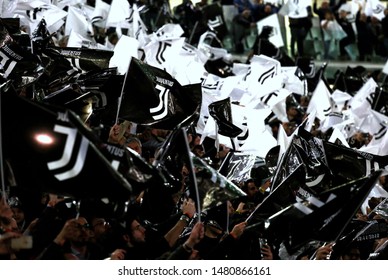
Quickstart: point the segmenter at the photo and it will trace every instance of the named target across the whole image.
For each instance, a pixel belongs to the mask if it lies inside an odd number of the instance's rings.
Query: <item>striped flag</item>
[[[373,102],[376,89],[378,85],[377,84],[374,80],[373,78],[369,78],[369,79],[358,91],[354,96],[349,105],[351,106],[351,110],[353,114],[360,118],[364,118],[365,117],[369,114],[372,107]]]

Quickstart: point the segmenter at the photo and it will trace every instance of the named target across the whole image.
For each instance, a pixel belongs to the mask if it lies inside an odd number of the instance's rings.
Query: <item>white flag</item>
[[[344,110],[347,110],[347,106],[352,98],[353,97],[349,94],[340,90],[336,89],[331,95],[331,97],[333,101],[332,111],[335,112],[340,113]]]
[[[376,18],[380,21],[385,17],[384,11],[386,6],[380,1],[378,0],[367,0],[364,11],[366,15],[372,17],[372,16]]]
[[[89,37],[90,38],[86,38],[82,36],[73,30],[70,33],[67,43],[66,47],[70,47],[79,48],[83,47],[85,48],[94,49],[109,50],[106,46],[96,43],[94,39]]]
[[[70,34],[72,30],[76,32],[82,36],[86,38],[90,38],[93,34],[93,29],[92,24],[90,18],[93,11],[93,8],[89,6],[83,6],[82,8],[78,8],[73,6],[74,7],[69,7],[68,12],[68,14],[66,20],[65,31],[65,35],[70,35]]]
[[[269,40],[275,47],[280,48],[284,46],[283,38],[282,35],[279,22],[278,16],[277,14],[273,14],[269,16],[268,16],[261,20],[256,23],[258,29],[258,33],[259,35],[262,31],[264,26],[271,26],[272,28],[272,32],[269,38]]]
[[[328,116],[331,111],[331,108],[330,93],[327,87],[324,82],[320,80],[317,86],[312,95],[312,97],[309,103],[306,113],[310,113],[315,109],[317,113],[316,114],[317,118],[321,120],[322,121]]]
[[[311,1],[309,0],[288,0],[282,7],[279,11],[279,15],[280,14],[284,16],[288,16],[292,18],[303,18],[308,16],[308,14],[307,7],[311,5]]]
[[[68,14],[67,12],[62,10],[55,6],[43,1],[38,1],[24,2],[20,1],[15,4],[15,8],[13,12],[14,13],[13,17],[17,17],[20,18],[21,25],[25,25],[29,27],[29,34],[31,35],[35,30],[42,19],[44,18],[46,22],[48,31],[52,33],[56,32],[64,23],[64,19]]]
[[[267,118],[272,111],[269,109],[262,109],[258,110],[254,109],[249,109],[245,107],[233,104],[231,104],[233,124],[240,128],[243,131],[237,137],[233,139],[236,150],[249,153],[264,158],[270,149],[277,145],[277,141],[273,136],[266,128],[264,122],[265,118]],[[232,148],[231,140],[227,137],[219,135],[219,142],[231,148]]]
[[[350,147],[345,137],[338,128],[334,128],[332,133],[328,141],[328,142],[332,143],[336,143],[338,139],[344,146],[349,148]]]
[[[256,56],[256,55],[252,57],[250,64],[250,68],[248,72],[242,79],[241,83],[245,88],[247,92],[240,101],[242,105],[247,105],[270,93],[282,88],[282,82],[283,78],[281,74],[281,69],[280,62],[264,55]]]
[[[101,28],[105,28],[106,26],[106,22],[109,14],[110,8],[110,4],[107,3],[102,0],[96,0],[95,4],[95,8],[91,16],[91,22],[95,25]]]
[[[388,75],[388,60],[387,60],[382,70],[383,73],[387,75]]]
[[[106,23],[106,27],[116,27],[118,26],[123,27],[127,27],[129,26],[128,21],[132,15],[133,11],[130,7],[129,1],[125,0],[112,0],[111,6],[107,18]]]
[[[284,88],[296,94],[303,95],[307,92],[307,80],[305,79],[300,79],[296,74],[298,67],[295,66],[291,67],[286,67],[282,66],[281,68],[281,72],[283,76],[283,82]]]
[[[362,118],[366,117],[370,112],[374,97],[376,88],[377,88],[377,84],[374,80],[373,78],[369,78],[369,79],[359,90],[354,96],[351,101],[350,104],[352,113],[357,116],[357,117]]]
[[[179,63],[179,58],[177,62],[177,57],[178,57],[185,42],[185,38],[181,37],[181,38],[173,40],[157,41],[153,40],[147,44],[144,48],[145,53],[146,61],[149,65],[162,69],[168,72],[173,78],[176,74],[174,64]]]
[[[122,35],[114,48],[114,53],[110,60],[109,65],[109,67],[117,67],[118,73],[122,75],[124,75],[127,71],[129,67],[132,56],[133,57],[137,58],[139,42],[134,38],[129,37],[124,35]]]

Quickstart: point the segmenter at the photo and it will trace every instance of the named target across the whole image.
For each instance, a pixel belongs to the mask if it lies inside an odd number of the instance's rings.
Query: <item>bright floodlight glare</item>
[[[41,144],[48,145],[53,143],[54,141],[54,140],[50,135],[42,133],[43,134],[37,134],[35,137],[36,141]]]

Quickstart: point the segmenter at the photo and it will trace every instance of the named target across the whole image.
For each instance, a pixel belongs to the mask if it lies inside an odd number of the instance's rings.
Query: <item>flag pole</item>
[[[201,222],[201,217],[200,212],[201,214],[201,209],[199,193],[196,175],[195,172],[194,165],[192,160],[190,148],[189,149],[188,137],[187,132],[183,126],[182,129],[181,127],[184,136],[186,148],[188,152],[188,155],[191,173],[193,178],[193,182],[195,190],[196,198],[196,208],[198,215],[198,222]]]
[[[127,74],[128,76],[129,69],[131,62],[130,60],[128,67],[128,68],[125,74],[123,83],[120,95],[118,99],[118,106],[115,120],[115,124],[118,124],[118,121],[120,109],[121,108],[122,98],[125,86],[125,83],[127,79]]]
[[[2,109],[1,111],[2,105],[2,95],[0,91],[0,170],[2,194],[2,198],[6,203],[7,198],[5,186],[5,179],[4,164],[3,147],[2,138],[3,140],[2,129]]]

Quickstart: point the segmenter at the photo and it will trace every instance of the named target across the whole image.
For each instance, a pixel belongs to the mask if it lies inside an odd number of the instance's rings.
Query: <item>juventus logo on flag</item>
[[[276,66],[274,66],[259,76],[258,81],[260,84],[264,84],[265,81],[269,78],[273,78],[276,72],[275,70]]]
[[[373,13],[378,14],[383,12],[385,8],[384,5],[383,5],[380,3],[379,3],[372,9],[373,11]]]
[[[53,171],[61,169],[66,167],[66,170],[58,174],[54,175],[59,181],[63,181],[77,176],[81,172],[84,165],[86,156],[88,149],[88,140],[82,135],[81,143],[78,150],[78,154],[75,162],[73,166],[68,166],[72,158],[77,151],[75,147],[76,140],[77,136],[77,129],[63,126],[59,125],[55,125],[54,130],[55,132],[67,135],[66,141],[62,155],[60,159],[55,161],[49,162],[47,163],[48,169]]]
[[[159,64],[163,64],[166,60],[164,56],[165,50],[166,52],[167,47],[171,47],[171,43],[167,42],[159,42],[158,51],[157,49],[156,59]]]
[[[150,112],[154,120],[158,120],[162,119],[167,116],[168,112],[168,103],[169,93],[169,89],[166,88],[160,85],[156,85],[155,89],[159,91],[159,103],[156,107],[150,108]]]
[[[16,65],[17,63],[17,61],[7,55],[7,53],[3,50],[8,47],[6,46],[4,46],[4,47],[0,49],[0,66],[4,71],[4,78],[7,78],[10,74]]]
[[[208,21],[208,25],[211,29],[215,29],[215,28],[220,26],[224,24],[223,21],[223,20],[221,15],[217,15],[215,19],[211,20],[210,18]]]
[[[35,8],[32,10],[26,10],[26,14],[28,17],[29,18],[34,21],[35,20],[37,20],[37,14],[40,12],[45,11],[48,9],[40,8]]]
[[[238,141],[237,141],[240,148],[244,145],[246,140],[248,139],[249,135],[249,130],[247,121],[246,121],[242,123],[242,127],[243,133],[240,134],[237,138]]]

